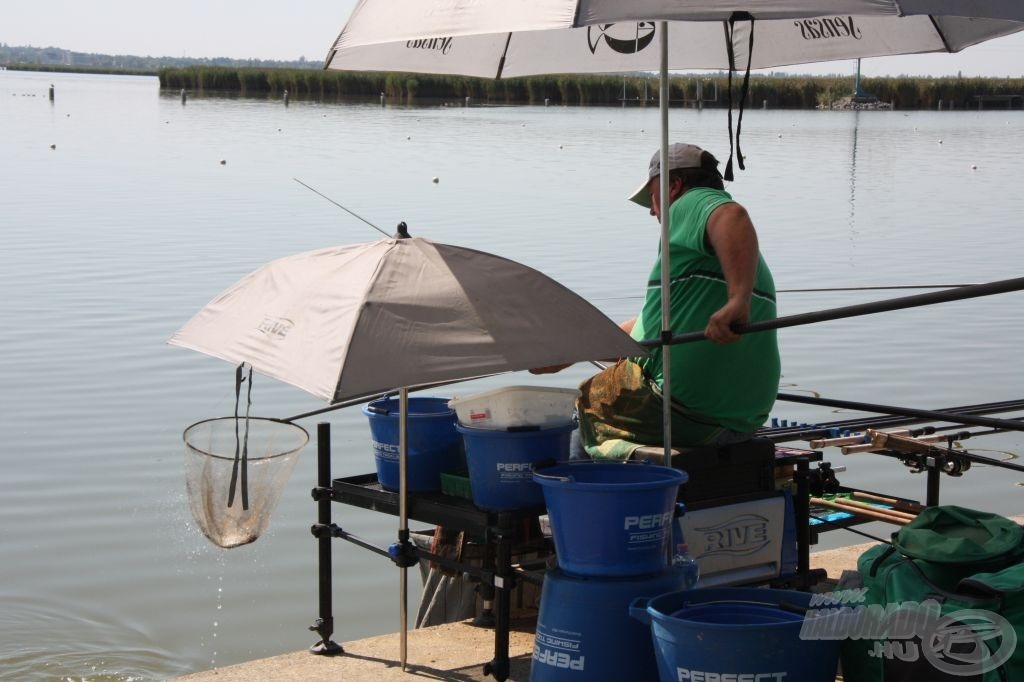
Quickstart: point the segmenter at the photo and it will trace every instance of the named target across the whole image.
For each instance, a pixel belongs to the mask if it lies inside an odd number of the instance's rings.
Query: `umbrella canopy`
[[[668,163],[668,69],[721,68],[733,71],[848,58],[960,50],[968,46],[1024,29],[1024,4],[1013,0],[749,0],[733,4],[702,0],[490,0],[360,0],[326,57],[325,68],[471,75],[495,78],[547,73],[599,73],[658,69],[660,75],[661,165]],[[668,212],[663,212],[661,244],[662,290],[669,291]],[[663,391],[671,393],[671,368],[667,347],[663,347]],[[668,462],[671,437],[670,405],[664,404],[665,457]],[[733,137],[730,96],[730,154],[723,176],[732,180]],[[667,328],[669,296],[662,296],[663,337],[672,331]],[[668,195],[668,175],[662,173],[660,194]],[[743,165],[737,124],[736,151],[741,169]],[[740,117],[746,90],[745,82],[740,100]]]
[[[668,69],[721,69],[760,68],[851,58],[933,52],[952,52],[1024,29],[1024,4],[1016,2],[901,2],[897,13],[894,2],[883,0],[788,0],[749,0],[722,11],[721,3],[654,0],[624,3],[607,0],[526,0],[512,4],[495,0],[467,3],[414,0],[360,0],[327,56],[326,68],[354,70],[391,70],[490,77],[511,77],[547,73],[596,73],[659,69],[656,21],[668,20]],[[754,43],[750,42],[751,23],[739,22],[733,32],[723,30],[723,24],[735,15],[732,9],[746,10],[736,18],[753,19]]]
[[[169,342],[236,363],[248,362],[256,371],[298,387],[331,402],[366,397],[394,390],[554,364],[639,355],[647,352],[591,304],[547,276],[522,264],[480,251],[437,243],[419,237],[320,249],[275,260],[253,272],[215,298],[170,338]]]

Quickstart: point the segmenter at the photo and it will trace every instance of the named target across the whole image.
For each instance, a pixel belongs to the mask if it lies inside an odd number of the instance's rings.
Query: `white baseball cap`
[[[691,144],[681,143],[672,143],[668,149],[668,160],[669,170],[696,168],[703,168],[701,160],[705,150]],[[655,152],[650,161],[648,177],[638,189],[628,199],[646,208],[651,209],[651,202],[648,187],[651,178],[661,175],[661,149]],[[712,155],[711,159],[715,166],[719,165]]]

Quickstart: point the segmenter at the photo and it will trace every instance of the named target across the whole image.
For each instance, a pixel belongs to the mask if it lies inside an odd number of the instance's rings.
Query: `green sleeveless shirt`
[[[709,341],[700,341],[671,346],[672,397],[684,407],[732,430],[743,432],[753,431],[763,425],[776,398],[780,375],[780,362],[776,332],[772,330],[744,335],[737,342],[723,346]],[[685,193],[670,206],[670,328],[674,334],[704,330],[710,316],[727,302],[727,288],[721,266],[705,240],[706,225],[712,211],[733,199],[727,192],[708,188],[694,188]],[[658,339],[661,333],[660,248],[659,257],[651,271],[645,301],[632,332],[634,339]],[[772,274],[760,254],[749,313],[751,322],[776,318],[775,289]],[[655,348],[648,357],[638,359],[647,376],[662,387],[662,349]]]

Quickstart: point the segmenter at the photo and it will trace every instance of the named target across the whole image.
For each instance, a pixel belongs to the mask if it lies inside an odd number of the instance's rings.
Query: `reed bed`
[[[281,97],[286,90],[290,97],[322,101],[385,97],[391,102],[414,103],[421,100],[446,100],[463,101],[468,97],[477,103],[508,104],[615,105],[625,102],[656,104],[657,78],[652,75],[553,75],[499,80],[403,73],[349,72],[300,69],[205,67],[165,68],[158,72],[161,88],[184,89],[200,93],[233,92],[245,96]],[[977,108],[976,96],[1024,96],[1024,78],[900,77],[862,78],[862,90],[899,109],[937,109],[942,102],[946,108]],[[809,76],[752,75],[749,82],[748,108],[809,109],[839,101],[853,93],[853,78],[844,76]],[[728,105],[728,74],[678,75],[670,79],[670,100],[675,104],[696,106],[699,93],[702,107],[723,107]],[[737,104],[742,76],[733,74],[732,103]],[[1020,97],[1009,104],[1020,109]]]

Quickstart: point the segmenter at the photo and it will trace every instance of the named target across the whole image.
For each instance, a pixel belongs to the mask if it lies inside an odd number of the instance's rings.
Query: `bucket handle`
[[[575,478],[572,476],[558,476],[543,474],[537,468],[533,468],[533,476],[536,478],[541,478],[552,481],[556,481],[564,483],[570,483],[575,482]]]
[[[651,625],[651,617],[647,608],[650,598],[648,597],[637,597],[630,602],[629,609],[630,616],[646,625]]]
[[[808,612],[814,610],[812,607],[808,607],[792,602],[782,600],[776,605],[780,610],[806,616]]]
[[[390,414],[390,411],[384,408],[372,405],[367,405],[366,408],[367,411],[372,413],[386,416]]]

